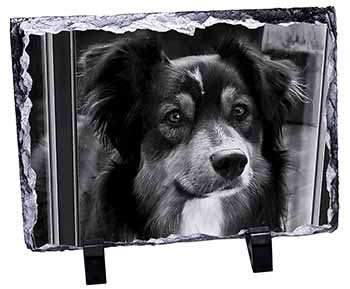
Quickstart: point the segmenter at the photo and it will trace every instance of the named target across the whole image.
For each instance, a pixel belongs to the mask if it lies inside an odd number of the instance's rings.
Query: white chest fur
[[[221,236],[222,227],[223,223],[223,216],[222,205],[220,199],[216,197],[209,197],[202,199],[194,199],[186,201],[182,213],[181,217],[180,234],[186,236],[194,234],[205,234],[215,236]]]

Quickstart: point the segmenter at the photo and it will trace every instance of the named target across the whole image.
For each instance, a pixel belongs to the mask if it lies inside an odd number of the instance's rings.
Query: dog
[[[298,84],[298,73],[295,65],[286,60],[273,60],[239,40],[228,38],[221,41],[212,54],[188,56],[169,60],[156,37],[151,34],[140,37],[128,37],[109,44],[92,47],[82,56],[80,83],[84,100],[85,129],[90,131],[87,141],[96,135],[103,146],[97,149],[97,144],[83,153],[82,159],[96,150],[105,151],[103,157],[95,158],[101,168],[93,180],[85,186],[80,207],[82,208],[82,240],[95,239],[128,242],[134,240],[166,237],[172,234],[187,236],[202,234],[213,236],[229,236],[253,226],[266,225],[275,231],[283,230],[285,188],[283,183],[284,173],[288,161],[287,152],[283,146],[282,130],[286,113],[294,108],[302,97]]]

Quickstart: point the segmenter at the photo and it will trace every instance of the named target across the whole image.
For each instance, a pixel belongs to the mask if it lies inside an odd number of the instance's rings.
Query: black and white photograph
[[[1,131],[1,240],[2,288],[81,288],[92,285],[103,285],[107,288],[229,288],[236,287],[293,289],[300,284],[306,288],[343,288],[348,276],[346,262],[349,258],[350,195],[346,193],[350,171],[350,136],[348,132],[350,91],[346,73],[349,61],[348,12],[345,2],[320,0],[284,2],[276,1],[150,1],[130,0],[126,2],[104,1],[94,2],[61,0],[48,3],[42,0],[26,1],[19,0],[3,6],[2,15],[0,55],[2,64]]]
[[[326,181],[326,169],[329,161],[326,143],[324,78],[327,50],[327,25],[294,22],[288,25],[266,24],[255,29],[239,24],[217,23],[196,31],[192,36],[173,30],[164,32],[148,29],[140,29],[120,34],[101,30],[67,31],[30,36],[26,51],[30,59],[28,71],[33,81],[30,97],[33,106],[29,117],[31,129],[31,163],[36,176],[37,220],[32,233],[36,248],[49,244],[80,246],[86,241],[100,239],[105,241],[130,244],[137,240],[142,241],[169,239],[223,238],[236,236],[251,227],[268,226],[272,232],[294,234],[306,226],[320,226],[329,224],[328,214],[330,199]]]

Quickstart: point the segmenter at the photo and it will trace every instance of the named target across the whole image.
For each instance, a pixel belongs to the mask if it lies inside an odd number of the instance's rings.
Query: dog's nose
[[[223,150],[216,152],[210,156],[211,163],[215,171],[223,177],[228,179],[232,179],[236,178],[241,175],[248,161],[246,155],[240,151],[234,150]]]

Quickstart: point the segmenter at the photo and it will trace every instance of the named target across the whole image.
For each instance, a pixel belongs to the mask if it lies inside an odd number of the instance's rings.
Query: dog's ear
[[[91,122],[96,132],[100,137],[104,144],[110,144],[116,147],[121,155],[126,158],[132,157],[133,152],[136,152],[141,141],[142,127],[142,123],[138,111],[142,106],[143,96],[151,83],[154,69],[160,64],[167,61],[161,50],[159,43],[153,35],[149,34],[138,37],[125,38],[104,46],[95,46],[85,52],[81,58],[81,70],[79,84],[81,90],[81,94],[85,97],[83,103],[85,112],[90,116]]]
[[[307,98],[304,93],[299,77],[299,72],[295,64],[288,60],[280,60],[282,61],[273,60],[257,51],[246,44],[233,39],[226,39],[217,46],[217,51],[221,58],[233,64],[248,87],[250,93],[256,100],[264,117],[268,132],[275,141],[272,145],[274,150],[280,147],[281,132],[286,113],[294,108],[299,101],[306,102]]]

